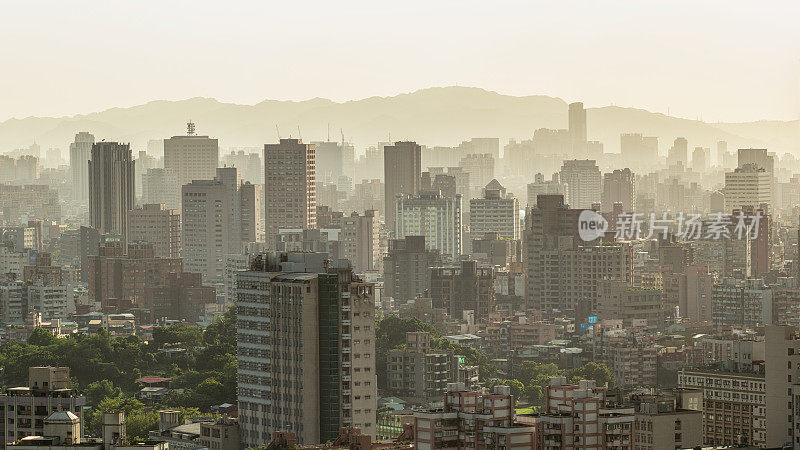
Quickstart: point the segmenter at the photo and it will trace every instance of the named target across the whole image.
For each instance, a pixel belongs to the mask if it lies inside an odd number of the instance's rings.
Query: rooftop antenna
[[[340,128],[341,137],[342,141],[342,150],[344,153],[345,145],[345,137],[342,129]]]
[[[187,123],[187,135],[190,136],[194,136],[196,133],[195,129],[196,131],[195,123],[191,121],[191,118]]]
[[[297,125],[298,137],[301,141],[302,139],[302,138],[300,130],[299,124]]]
[[[327,126],[327,141],[330,142],[330,123],[328,123]]]
[[[276,133],[278,137],[279,142],[281,138],[278,125],[276,123],[275,127],[276,129]]]

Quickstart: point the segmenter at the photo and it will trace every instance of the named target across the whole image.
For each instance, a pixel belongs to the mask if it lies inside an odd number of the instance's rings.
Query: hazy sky
[[[727,121],[797,118],[800,110],[800,1],[525,1],[444,1],[440,0],[287,2],[255,1],[55,1],[8,2],[0,15],[0,121],[11,117],[69,115],[143,103],[150,100],[203,96],[250,105],[267,98],[301,100],[320,96],[339,101],[395,94],[433,86],[457,85],[477,86],[513,95],[546,94],[595,106],[609,105],[634,106],[685,117]]]

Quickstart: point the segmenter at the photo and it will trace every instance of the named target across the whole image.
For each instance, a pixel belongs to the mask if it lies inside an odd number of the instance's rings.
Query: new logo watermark
[[[663,213],[660,218],[653,213],[647,215],[640,213],[624,213],[616,216],[613,229],[617,240],[646,240],[656,237],[667,239],[671,234],[682,240],[757,239],[763,214],[760,210],[750,214],[739,211],[732,214],[720,212],[708,214],[704,217],[696,213],[679,213],[673,216]],[[585,241],[592,241],[603,236],[609,229],[609,223],[604,216],[593,210],[584,210],[579,214],[578,229],[580,238]]]
[[[583,210],[580,214],[578,219],[579,233],[580,238],[584,241],[593,241],[603,236],[609,227],[608,221],[603,216],[597,212],[592,210]]]

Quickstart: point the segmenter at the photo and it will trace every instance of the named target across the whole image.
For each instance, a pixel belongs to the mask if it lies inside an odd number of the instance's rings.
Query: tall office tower
[[[471,189],[479,190],[495,177],[495,161],[491,154],[469,154],[462,158],[459,163],[459,167],[469,174]]]
[[[174,136],[168,139],[164,139],[164,168],[173,170],[177,177],[178,182],[182,185],[189,183],[194,180],[207,180],[212,179],[219,164],[219,149],[218,140],[207,136],[195,135],[195,123],[189,122],[187,126],[187,136]]]
[[[453,318],[460,320],[464,318],[464,312],[471,311],[474,315],[475,321],[489,318],[490,313],[494,311],[495,304],[494,289],[495,272],[493,267],[479,267],[477,261],[473,260],[461,261],[460,266],[452,267],[437,267],[431,269],[431,283],[430,292],[433,308],[442,308]]]
[[[232,149],[230,153],[222,156],[220,164],[223,166],[230,166],[235,167],[239,170],[241,178],[245,181],[249,181],[253,184],[263,185],[264,170],[263,169],[262,157],[263,150],[257,147],[247,147],[238,150]]]
[[[727,141],[717,141],[717,166],[725,168],[726,158],[728,154],[727,149]]]
[[[603,279],[633,282],[633,247],[628,243],[602,242],[598,240],[585,242],[579,236],[579,217],[582,209],[570,209],[564,204],[562,195],[539,195],[536,206],[527,211],[523,240],[524,265],[526,273],[526,300],[528,307],[548,311],[574,311],[579,318],[594,310],[596,301],[599,281]]]
[[[585,109],[583,103],[579,102],[569,104],[569,134],[572,154],[576,156],[584,156],[587,150],[587,118]]]
[[[706,150],[702,147],[696,147],[692,153],[692,157],[691,166],[693,171],[701,173],[706,171],[708,167],[708,162],[706,156]]]
[[[604,174],[603,186],[602,209],[605,212],[611,212],[615,203],[621,203],[624,212],[635,213],[636,185],[636,179],[635,174],[628,168],[624,169],[617,169],[610,173]]]
[[[324,183],[337,183],[340,177],[345,176],[353,180],[354,158],[354,148],[353,144],[346,142],[318,141],[311,142],[315,146],[317,175],[317,180]]]
[[[102,141],[92,145],[91,158],[88,164],[89,174],[89,203],[90,225],[102,234],[114,234],[125,238],[127,234],[127,212],[134,208],[135,176],[135,171],[129,144]]]
[[[421,182],[421,146],[414,142],[395,142],[395,145],[384,145],[385,205],[385,223],[390,231],[396,231],[396,196],[417,195]]]
[[[74,142],[70,144],[70,166],[71,178],[73,189],[73,197],[76,201],[83,202],[88,202],[89,198],[89,179],[88,164],[95,139],[93,135],[87,132],[76,133]]]
[[[733,172],[725,172],[725,208],[726,212],[747,207],[755,208],[759,208],[763,205],[767,205],[767,211],[772,211],[772,195],[771,190],[773,177],[771,172],[768,172],[755,164],[749,163],[735,169]]]
[[[357,280],[346,261],[328,261],[327,253],[296,253],[278,252],[261,255],[254,259],[250,270],[237,273],[236,287],[238,303],[237,322],[238,404],[243,443],[248,447],[262,446],[270,442],[274,431],[291,431],[297,436],[299,443],[312,444],[336,439],[341,427],[354,427],[371,436],[376,436],[376,409],[377,389],[375,375],[374,285]]]
[[[506,189],[495,178],[483,189],[483,198],[470,200],[470,235],[482,237],[488,233],[499,232],[499,238],[506,240],[521,240],[521,232],[519,202],[517,198],[507,193]]]
[[[393,299],[396,305],[403,305],[414,299],[421,293],[430,288],[431,267],[440,266],[443,260],[437,251],[426,249],[425,236],[409,236],[404,239],[390,240],[388,251],[383,261],[384,275],[384,286],[383,297]]]
[[[254,191],[248,184],[239,185],[237,168],[218,168],[216,177],[212,180],[195,180],[182,187],[182,224],[181,239],[183,256],[186,272],[202,273],[204,284],[224,283],[224,255],[241,253],[244,245],[252,235],[253,219],[251,212],[254,202],[252,198]],[[247,223],[245,226],[243,214],[247,214]],[[243,236],[241,231],[246,231],[249,236]],[[243,209],[242,204],[250,205]]]
[[[141,207],[128,212],[128,242],[146,242],[152,244],[155,257],[166,258],[180,258],[181,240],[181,226],[180,211],[172,209],[167,209],[164,204],[146,204]]]
[[[150,168],[142,177],[143,190],[142,195],[142,204],[164,204],[167,209],[181,209],[181,185],[175,173],[172,169],[156,168]]]
[[[315,146],[311,144],[303,144],[301,139],[280,139],[279,144],[265,144],[264,149],[265,175],[265,186],[264,191],[266,242],[269,248],[274,245],[274,239],[280,228],[289,228],[310,229],[316,227],[316,167]]]
[[[262,185],[254,184],[247,182],[242,182],[239,186],[240,211],[241,229],[240,234],[241,242],[245,243],[254,242],[263,242],[264,232],[262,217],[263,203],[262,205],[263,191]]]
[[[143,178],[145,173],[152,168],[156,168],[159,163],[159,159],[153,156],[148,155],[146,151],[139,151],[138,157],[135,160],[135,169],[136,179],[135,183],[136,189],[136,198],[142,197],[143,193]]]
[[[363,273],[369,271],[376,271],[381,267],[380,224],[377,212],[373,210],[366,210],[363,216],[354,211],[349,217],[343,217],[340,221],[341,232],[340,237],[340,249],[344,258],[351,262],[356,273]]]
[[[443,197],[439,191],[422,191],[416,196],[409,195],[397,198],[395,215],[396,219],[396,237],[400,239],[410,236],[424,236],[426,245],[430,249],[438,250],[442,255],[453,260],[459,259],[462,253],[462,198],[459,194],[454,198]]]
[[[679,165],[685,168],[687,167],[688,159],[688,141],[684,137],[679,137],[674,140],[672,147],[668,150],[667,163],[669,167]]]
[[[589,209],[593,204],[601,201],[602,189],[601,190],[602,175],[595,161],[593,160],[565,160],[562,166],[559,174],[560,182],[566,184],[571,207],[578,209]]]

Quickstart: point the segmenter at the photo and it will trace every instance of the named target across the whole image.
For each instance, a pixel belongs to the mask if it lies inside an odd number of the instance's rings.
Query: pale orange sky
[[[476,86],[514,95],[542,94],[583,101],[589,106],[632,106],[710,121],[736,121],[798,118],[800,82],[800,2],[792,1],[430,1],[375,2],[153,1],[121,2],[53,1],[7,3],[0,18],[0,122],[10,117],[69,115],[143,103],[152,100],[202,96],[251,105],[265,99],[301,99],[324,97],[339,101],[406,92],[433,86],[457,85]]]

